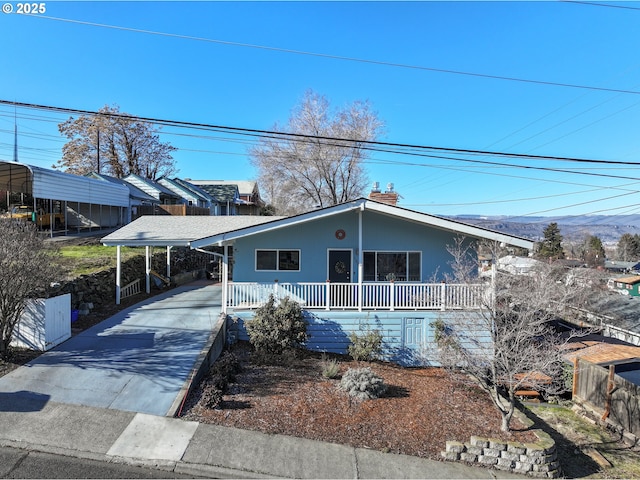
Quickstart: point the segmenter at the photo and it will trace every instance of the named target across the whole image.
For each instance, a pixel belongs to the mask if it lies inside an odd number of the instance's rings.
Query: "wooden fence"
[[[622,364],[603,366],[591,363],[577,358],[574,363],[574,379],[573,392],[574,400],[587,403],[596,410],[603,420],[608,420],[636,436],[640,436],[640,386],[622,377],[615,372],[627,371],[631,368],[637,368],[640,376],[640,362],[634,362]]]
[[[185,216],[192,216],[196,215],[207,216],[211,214],[210,209],[202,207],[190,206],[184,204],[179,204],[177,205],[149,205],[137,206],[135,215],[132,215],[132,220],[144,215],[162,215]]]

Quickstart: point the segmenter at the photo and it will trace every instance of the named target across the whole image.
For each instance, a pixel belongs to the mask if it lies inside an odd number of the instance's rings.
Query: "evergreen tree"
[[[589,235],[586,240],[584,250],[584,255],[583,260],[591,267],[603,266],[605,258],[605,251],[601,240],[598,236]]]
[[[626,233],[621,236],[617,245],[617,259],[621,261],[634,261],[639,259],[640,247],[640,235],[637,234],[633,235],[629,233]]]
[[[544,238],[539,244],[537,253],[540,258],[553,259],[561,259],[565,258],[562,243],[563,238],[557,223],[552,222],[543,231]]]

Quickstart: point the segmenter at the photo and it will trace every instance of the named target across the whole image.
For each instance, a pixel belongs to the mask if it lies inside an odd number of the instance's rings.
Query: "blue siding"
[[[441,319],[453,328],[464,328],[467,333],[469,345],[479,350],[487,346],[489,339],[488,332],[483,329],[478,315],[470,317],[466,314],[463,322],[458,312],[358,312],[336,311],[304,311],[308,324],[309,338],[306,345],[309,350],[346,354],[349,343],[349,334],[353,332],[365,332],[369,329],[381,331],[383,338],[383,359],[407,366],[439,366],[432,322]],[[252,319],[254,311],[238,311],[230,314],[231,319],[238,320],[231,324],[230,328],[241,341],[249,339],[243,322]]]
[[[327,258],[329,249],[350,249],[352,253],[351,280],[357,283],[358,215],[356,210],[325,218],[321,218],[299,225],[237,239],[234,248],[233,280],[240,282],[272,282],[276,279],[280,282],[323,282],[327,280],[328,273]],[[445,247],[454,243],[455,234],[402,219],[366,210],[363,214],[363,251],[422,251],[422,281],[440,280],[444,274],[451,271],[450,264],[452,258]],[[287,249],[300,250],[300,270],[295,272],[279,271],[255,271],[255,253],[256,249]],[[346,234],[342,240],[337,239],[335,234],[337,230],[343,230]],[[438,278],[432,279],[437,272]]]

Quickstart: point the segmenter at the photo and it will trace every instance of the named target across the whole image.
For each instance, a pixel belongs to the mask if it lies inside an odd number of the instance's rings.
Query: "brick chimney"
[[[374,182],[370,193],[368,198],[375,201],[388,204],[395,206],[397,204],[399,196],[397,192],[394,191],[394,187],[393,183],[388,183],[386,191],[381,192],[378,182]]]

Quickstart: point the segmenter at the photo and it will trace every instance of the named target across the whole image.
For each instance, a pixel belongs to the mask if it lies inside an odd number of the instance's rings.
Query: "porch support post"
[[[146,289],[146,293],[149,294],[150,292],[150,270],[151,272],[150,263],[150,248],[149,246],[145,246],[145,267]]]
[[[358,212],[358,253],[357,257],[358,265],[358,297],[357,304],[359,313],[362,311],[363,297],[363,250],[362,252],[363,245],[362,238],[363,240],[362,223],[362,207]]]
[[[228,298],[229,294],[228,289],[229,289],[228,276],[228,245],[225,245],[223,249],[224,255],[223,255],[221,272],[222,288],[221,302],[222,304],[222,313],[226,314],[227,312]]]
[[[170,259],[171,261],[170,252],[172,247],[171,246],[167,246],[166,249],[166,277],[169,278],[170,278],[171,274]]]
[[[116,305],[120,305],[121,299],[121,246],[117,244],[116,251],[117,262],[116,269],[116,287],[115,292],[116,296],[115,301],[116,301]]]

